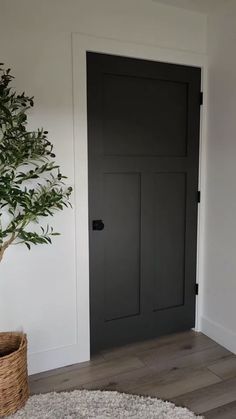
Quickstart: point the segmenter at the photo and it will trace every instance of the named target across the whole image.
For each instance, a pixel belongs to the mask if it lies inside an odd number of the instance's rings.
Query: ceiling
[[[215,11],[224,9],[227,5],[227,3],[231,0],[153,0],[153,2],[159,3],[171,6],[173,6],[181,8],[198,12],[203,13],[210,13]]]

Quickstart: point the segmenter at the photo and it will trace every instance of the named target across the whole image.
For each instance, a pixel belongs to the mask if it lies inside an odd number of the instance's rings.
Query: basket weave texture
[[[27,369],[27,339],[25,334],[14,332],[2,332],[0,335],[0,417],[6,416],[15,412],[19,409],[24,406],[29,396],[28,376]]]

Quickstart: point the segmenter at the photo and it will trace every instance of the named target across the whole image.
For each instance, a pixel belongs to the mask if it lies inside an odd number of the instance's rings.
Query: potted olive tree
[[[27,111],[34,106],[33,97],[28,97],[24,93],[18,94],[11,86],[13,78],[10,69],[4,69],[3,64],[0,64],[0,262],[9,247],[14,244],[24,244],[29,250],[32,245],[51,244],[53,236],[58,235],[48,223],[42,224],[42,220],[51,216],[57,211],[61,211],[70,204],[69,199],[72,191],[72,187],[67,187],[64,183],[65,176],[61,174],[59,166],[55,162],[55,156],[52,143],[48,139],[48,132],[42,129],[32,130],[27,129]],[[23,406],[28,397],[27,362],[27,341],[25,335],[16,332],[0,333],[0,417],[12,413]]]

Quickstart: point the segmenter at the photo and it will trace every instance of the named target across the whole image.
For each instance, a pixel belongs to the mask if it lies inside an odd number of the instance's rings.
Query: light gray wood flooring
[[[31,376],[30,381],[31,394],[55,391],[66,391],[74,389],[93,389],[112,390],[143,395],[148,395],[172,401],[177,405],[186,406],[196,413],[204,415],[206,419],[236,419],[236,356],[203,334],[189,331],[134,344],[101,352],[95,356],[90,361]]]

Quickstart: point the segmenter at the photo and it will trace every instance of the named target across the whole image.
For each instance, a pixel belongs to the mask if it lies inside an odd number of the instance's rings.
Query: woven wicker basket
[[[14,332],[4,332],[0,334],[0,417],[14,413],[25,404],[29,396],[28,378],[27,369],[27,339],[25,334]]]

